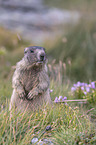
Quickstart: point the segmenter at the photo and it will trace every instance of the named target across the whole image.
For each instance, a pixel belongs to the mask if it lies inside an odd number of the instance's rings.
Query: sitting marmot
[[[21,61],[17,63],[15,72],[14,73],[12,82],[13,86],[13,92],[11,98],[10,107],[10,111],[13,106],[14,106],[19,110],[23,112],[26,109],[33,111],[32,110],[36,109],[41,106],[45,103],[47,103],[51,104],[50,92],[49,87],[49,78],[47,74],[47,68],[46,63],[47,60],[45,50],[43,47],[36,46],[33,46],[25,48],[24,52],[24,56]]]

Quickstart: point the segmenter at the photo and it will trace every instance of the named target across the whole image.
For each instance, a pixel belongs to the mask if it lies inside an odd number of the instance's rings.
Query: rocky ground
[[[80,18],[80,14],[76,11],[60,10],[62,9],[52,8],[48,7],[43,4],[43,0],[32,0],[34,1],[29,0],[25,1],[25,0],[23,2],[18,0],[1,0],[0,3],[0,25],[11,30],[21,34],[24,38],[26,38],[31,41],[39,44],[40,43],[44,42],[44,40],[49,39],[51,39],[57,36],[62,33],[62,26],[63,26],[70,23],[72,24],[76,24],[79,20]]]

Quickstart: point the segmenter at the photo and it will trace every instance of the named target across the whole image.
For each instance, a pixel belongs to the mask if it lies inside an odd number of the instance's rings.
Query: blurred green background
[[[49,1],[47,0],[43,2],[48,6],[51,7],[55,7],[64,10],[75,10],[79,12],[81,16],[80,20],[77,24],[73,25],[70,24],[62,26],[62,33],[64,30],[64,34],[59,35],[53,40],[52,41],[48,40],[44,41],[41,45],[45,47],[48,55],[49,61],[49,63],[53,61],[53,59],[56,59],[56,63],[58,64],[60,60],[64,63],[66,64],[66,72],[67,78],[70,77],[70,80],[75,81],[83,81],[96,80],[96,11],[95,9],[96,5],[96,1],[94,0],[71,0],[73,1],[66,0],[68,1],[62,0],[55,0]],[[39,45],[35,43],[25,40],[21,37],[21,39],[19,39],[17,33],[10,32],[10,31],[1,27],[0,30],[0,78],[5,79],[9,76],[12,69],[12,66],[16,64],[16,62],[20,60],[23,56],[23,51],[26,46],[35,45]]]
[[[64,139],[66,144],[70,144],[74,143],[79,144],[96,144],[96,106],[95,102],[93,98],[96,98],[96,91],[92,89],[92,93],[88,93],[87,99],[93,99],[93,102],[89,103],[81,103],[68,103],[68,106],[63,104],[56,104],[52,109],[48,108],[47,112],[43,110],[39,114],[39,112],[34,114],[30,117],[25,115],[25,117],[15,113],[11,121],[8,109],[10,99],[12,92],[12,78],[15,68],[16,63],[21,60],[24,54],[24,48],[33,45],[39,45],[45,47],[48,55],[48,66],[50,81],[50,87],[53,91],[51,94],[52,101],[54,101],[55,97],[62,96],[67,96],[67,100],[78,99],[84,97],[81,92],[77,89],[76,93],[71,92],[71,88],[75,82],[79,81],[84,82],[90,82],[96,80],[96,0],[45,0],[44,5],[48,6],[49,11],[52,12],[53,7],[60,10],[75,11],[79,13],[80,17],[78,22],[74,24],[70,20],[70,23],[62,25],[58,27],[55,26],[51,29],[43,27],[42,26],[38,27],[38,22],[36,25],[40,33],[33,33],[33,36],[37,39],[40,39],[36,36],[41,35],[46,33],[46,29],[51,31],[56,30],[61,30],[57,32],[55,37],[51,32],[48,38],[44,39],[44,41],[40,44],[34,41],[33,42],[29,39],[24,39],[23,35],[19,34],[14,28],[10,30],[5,27],[4,28],[5,24],[0,26],[0,111],[1,119],[0,117],[1,125],[1,143],[7,142],[12,144],[19,142],[28,144],[28,140],[30,143],[30,135],[34,134],[34,129],[36,129],[29,128],[31,122],[33,126],[41,122],[41,128],[40,132],[44,131],[45,125],[52,123],[55,130],[53,135],[56,140],[57,144],[64,144]],[[50,18],[47,24],[51,23]],[[29,31],[30,33],[30,25],[28,25]],[[14,26],[18,23],[13,23],[15,24],[11,26]],[[15,7],[11,8],[10,12]],[[22,11],[20,8],[18,12]],[[25,20],[28,18],[24,16]],[[3,19],[3,15],[0,13]],[[19,125],[17,130],[17,124]],[[30,133],[30,129],[33,131]],[[18,13],[16,17],[20,14]],[[27,35],[27,32],[24,34]],[[91,123],[89,120],[90,117]],[[26,127],[28,126],[28,130]],[[42,25],[42,19],[41,22]]]

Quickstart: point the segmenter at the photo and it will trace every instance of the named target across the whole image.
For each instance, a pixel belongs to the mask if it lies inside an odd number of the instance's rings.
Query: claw
[[[38,95],[38,93],[36,91],[34,94],[33,90],[31,93],[30,91],[27,97],[27,98],[31,100],[31,99],[35,98],[33,97]]]
[[[24,92],[20,94],[19,93],[19,97],[24,100],[25,98],[25,92]]]
[[[29,98],[27,99],[32,99],[33,97],[32,93],[29,93],[27,97]]]

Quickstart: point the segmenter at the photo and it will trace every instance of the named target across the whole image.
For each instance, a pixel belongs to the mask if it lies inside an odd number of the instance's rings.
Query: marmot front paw
[[[23,92],[19,94],[20,99],[23,99],[24,100],[26,95],[25,92]]]
[[[34,98],[36,97],[33,97],[38,95],[38,92],[34,91],[30,91],[27,96],[28,100],[32,100]]]

